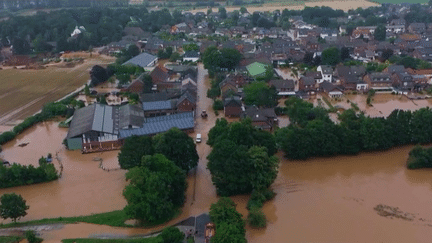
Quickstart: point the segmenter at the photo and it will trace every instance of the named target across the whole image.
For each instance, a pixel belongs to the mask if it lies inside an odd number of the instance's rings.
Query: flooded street
[[[382,152],[364,153],[354,156],[341,156],[329,158],[316,158],[305,161],[292,161],[284,159],[282,153],[278,154],[280,161],[280,171],[276,180],[272,187],[277,194],[275,198],[265,204],[263,210],[268,220],[266,229],[254,229],[247,227],[246,237],[250,243],[273,242],[277,243],[292,242],[377,242],[429,242],[432,235],[432,212],[430,208],[432,201],[432,170],[409,171],[404,168],[411,146],[401,147]],[[82,155],[79,151],[66,151],[61,143],[67,133],[67,129],[59,128],[57,122],[45,122],[32,127],[12,141],[4,145],[0,156],[12,162],[37,165],[38,159],[48,153],[57,154],[63,166],[63,176],[57,181],[35,185],[0,190],[0,194],[15,192],[22,195],[30,206],[28,214],[22,221],[53,217],[86,215],[122,209],[127,204],[121,193],[126,183],[123,170],[111,170],[118,168],[117,151]],[[185,204],[180,215],[166,224],[149,229],[131,228],[121,228],[81,223],[66,225],[42,232],[42,237],[49,243],[59,242],[64,238],[93,237],[124,237],[151,233],[189,217],[209,211],[210,205],[218,200],[208,169],[206,156],[210,153],[210,147],[206,144],[208,131],[214,126],[216,118],[212,109],[212,100],[205,97],[209,82],[201,66],[199,66],[198,96],[199,101],[197,111],[208,110],[208,119],[197,117],[195,132],[189,135],[194,138],[197,132],[202,134],[202,142],[196,145],[200,159],[197,169],[189,174]],[[427,103],[416,106],[412,101],[390,100],[385,96],[375,96],[373,108],[385,115],[385,109],[397,102],[400,108],[426,106]],[[246,205],[249,195],[231,197],[237,203],[239,212],[247,216]],[[360,103],[361,96],[352,96],[350,100]],[[289,123],[288,118],[284,117],[280,119],[281,125]],[[100,160],[105,168],[110,168],[109,173],[99,168]],[[60,164],[54,159],[55,166],[60,170]],[[374,210],[378,205],[385,210]],[[23,143],[29,143],[24,147],[18,147]],[[341,103],[351,105],[344,100]]]

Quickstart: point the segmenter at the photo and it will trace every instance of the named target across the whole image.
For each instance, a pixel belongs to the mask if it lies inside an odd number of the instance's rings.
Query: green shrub
[[[4,144],[9,141],[10,141],[15,138],[16,134],[16,133],[12,131],[8,131],[6,132],[2,132],[4,133],[0,134],[0,145]]]
[[[43,239],[37,237],[34,231],[30,230],[25,232],[25,237],[29,243],[39,243],[43,241]]]
[[[162,238],[164,243],[182,243],[184,239],[185,236],[183,232],[182,232],[176,227],[171,226],[169,227],[164,229],[160,235]]]
[[[265,190],[255,190],[253,191],[247,204],[247,208],[250,209],[251,209],[255,207],[260,208],[264,205],[262,204],[267,201],[272,199],[276,195],[272,190],[268,189],[263,189]]]
[[[261,228],[266,227],[266,219],[265,215],[262,211],[261,208],[255,207],[254,207],[250,209],[249,212],[247,219],[249,225],[253,227]]]
[[[224,106],[222,100],[217,99],[215,100],[214,101],[213,106],[213,110],[223,110],[224,108]]]

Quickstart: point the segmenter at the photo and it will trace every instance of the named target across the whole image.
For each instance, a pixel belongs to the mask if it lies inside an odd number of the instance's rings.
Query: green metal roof
[[[266,65],[262,63],[256,62],[255,62],[247,66],[246,67],[247,71],[251,74],[249,75],[256,76],[261,75],[265,73],[266,69]]]

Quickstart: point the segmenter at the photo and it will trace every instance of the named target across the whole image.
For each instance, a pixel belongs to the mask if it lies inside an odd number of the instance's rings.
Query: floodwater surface
[[[123,170],[105,171],[99,168],[99,158],[103,158],[103,163],[108,165],[115,164],[118,168],[118,163],[113,163],[112,160],[117,161],[118,151],[82,155],[80,151],[67,151],[61,143],[66,136],[67,129],[59,128],[57,122],[43,122],[27,130],[12,141],[2,146],[1,157],[8,161],[26,165],[38,166],[38,159],[50,153],[55,157],[57,155],[63,166],[62,177],[55,181],[32,185],[4,189],[0,189],[0,194],[13,192],[22,195],[30,207],[28,214],[23,220],[29,220],[45,218],[86,215],[122,209],[127,204],[122,195],[122,191],[126,183]],[[53,163],[60,172],[61,167],[58,161],[54,158]],[[21,144],[28,144],[23,147],[18,146]],[[10,221],[1,221],[5,223]]]
[[[264,205],[263,210],[268,220],[267,228],[263,229],[255,229],[247,227],[246,237],[250,243],[272,242],[277,243],[294,242],[367,242],[371,243],[388,242],[396,243],[415,242],[429,242],[432,237],[432,212],[430,208],[432,201],[432,170],[428,169],[411,171],[406,169],[405,165],[411,145],[382,152],[364,153],[354,156],[340,156],[328,158],[315,158],[304,161],[293,161],[284,159],[283,154],[279,153],[280,167],[278,176],[272,187],[277,194],[275,198]],[[35,126],[22,134],[15,140],[4,145],[1,155],[7,160],[19,163],[37,165],[38,158],[48,153],[57,154],[63,165],[63,176],[57,181],[35,185],[0,190],[0,194],[14,192],[22,195],[30,206],[28,215],[21,221],[51,217],[85,215],[121,209],[127,204],[121,193],[126,184],[124,170],[118,170],[117,151],[84,155],[77,151],[66,151],[61,144],[68,130],[57,127],[57,122],[46,122]],[[180,215],[164,225],[149,229],[133,229],[84,224],[65,225],[59,229],[43,232],[42,237],[48,242],[59,242],[65,238],[90,237],[116,237],[138,235],[154,232],[163,227],[180,221],[189,217],[209,211],[210,205],[218,200],[209,172],[206,168],[207,162],[206,157],[210,152],[210,147],[206,143],[208,130],[214,126],[216,118],[211,108],[212,101],[205,97],[206,88],[209,84],[202,71],[200,67],[198,87],[199,103],[196,111],[207,110],[209,115],[207,119],[197,118],[195,133],[189,135],[194,138],[196,133],[202,133],[202,142],[196,146],[200,157],[197,169],[189,174],[185,204]],[[249,196],[243,195],[232,197],[240,213],[247,217],[246,204]],[[104,167],[110,168],[110,172],[99,169],[100,157]],[[18,147],[23,143],[29,143],[24,147]],[[54,160],[55,165],[60,168],[58,161]],[[374,106],[380,104],[377,98]]]

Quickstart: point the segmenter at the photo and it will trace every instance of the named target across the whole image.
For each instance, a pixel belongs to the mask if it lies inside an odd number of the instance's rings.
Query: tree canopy
[[[384,25],[380,24],[381,25],[378,25],[374,33],[374,36],[375,40],[382,41],[384,41],[386,38],[386,27]]]
[[[333,66],[337,64],[341,61],[341,57],[339,49],[336,47],[332,47],[325,49],[322,53],[322,58],[321,60],[322,64],[327,65],[331,65]]]
[[[120,153],[118,155],[119,164],[122,169],[129,169],[141,165],[142,158],[146,155],[153,155],[154,153],[152,138],[147,136],[133,136],[126,139],[124,144],[121,149]]]
[[[207,166],[211,173],[213,182],[216,186],[218,195],[227,196],[252,192],[252,190],[257,189],[268,188],[273,182],[277,175],[278,161],[276,157],[269,155],[269,147],[272,155],[276,151],[273,136],[267,132],[259,131],[252,127],[250,120],[246,120],[241,123],[237,122],[229,124],[223,119],[217,121],[216,125],[210,130],[208,143],[214,147],[208,157],[209,162]]]
[[[197,165],[199,159],[195,144],[192,138],[182,131],[177,128],[172,128],[164,133],[159,134],[153,137],[141,136],[133,136],[126,139],[124,144],[122,147],[118,157],[121,168],[128,169],[141,165],[142,157],[146,155],[153,155],[154,153],[158,153],[162,154],[172,161],[183,170],[186,172],[193,168]]]
[[[153,138],[155,151],[156,153],[160,153],[164,155],[169,159],[173,161],[179,167],[186,172],[193,168],[197,166],[199,158],[196,148],[196,146],[192,138],[182,131],[177,128],[171,128],[170,130],[164,133],[158,135]]]
[[[275,87],[267,85],[268,84],[262,81],[254,81],[244,87],[245,98],[244,99],[245,104],[250,105],[254,105],[264,107],[275,107],[277,104],[277,92]]]
[[[215,236],[211,239],[212,243],[246,243],[245,234],[245,224],[240,213],[237,212],[235,203],[229,198],[223,197],[218,200],[218,202],[211,205],[210,210],[210,217],[211,221],[215,223],[216,227],[216,232]]]
[[[26,201],[23,199],[21,195],[18,195],[14,193],[9,193],[11,194],[3,194],[0,199],[0,215],[3,219],[7,219],[10,218],[15,222],[20,218],[26,216],[27,214],[26,210],[30,207],[26,205]]]
[[[151,223],[162,222],[171,218],[179,207],[183,205],[185,197],[184,194],[187,187],[185,173],[171,161],[161,154],[147,155],[142,158],[142,166],[131,168],[125,178],[131,182],[126,187],[123,194],[128,203],[124,210],[129,217]]]
[[[231,48],[224,48],[219,50],[214,46],[209,46],[203,54],[202,58],[204,65],[204,67],[210,71],[214,72],[221,69],[232,70],[237,66],[242,58],[242,54],[238,50]]]

